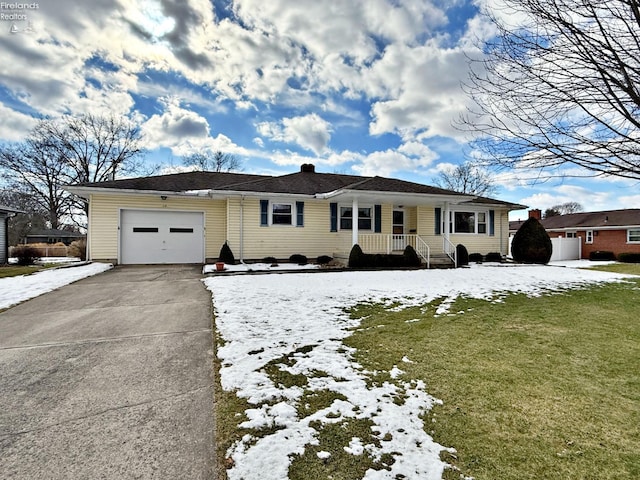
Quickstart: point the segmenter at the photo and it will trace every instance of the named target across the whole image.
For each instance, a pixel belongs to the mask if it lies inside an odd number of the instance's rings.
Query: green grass
[[[17,276],[24,275],[28,275],[34,273],[43,269],[43,266],[35,266],[4,266],[0,267],[0,278],[12,277]]]
[[[595,270],[612,272],[617,273],[629,274],[636,275],[640,275],[640,264],[628,263],[613,263],[615,264],[602,265],[598,265],[588,268]]]
[[[461,298],[449,308],[455,315],[434,316],[438,303],[394,311],[377,304],[361,304],[349,311],[363,322],[344,343],[356,349],[355,360],[368,370],[379,373],[369,381],[374,385],[391,380],[388,371],[396,364],[407,373],[398,380],[423,379],[429,393],[444,401],[424,419],[427,431],[443,446],[457,448],[456,456],[442,455],[454,468],[445,472],[445,480],[460,480],[462,474],[478,480],[572,480],[576,479],[623,480],[640,478],[640,307],[640,278],[624,282],[534,298],[518,295],[507,296],[501,304]],[[371,444],[370,422],[364,419],[317,426],[320,445],[307,447],[303,455],[292,458],[289,479],[360,479],[368,468],[382,468],[394,459],[386,458],[376,465],[366,454],[356,458],[342,449],[353,436]],[[216,420],[219,469],[217,478],[226,479],[226,450],[246,433],[259,437],[269,433],[238,428],[249,405],[231,392],[224,392],[216,383]],[[305,392],[297,408],[302,418],[330,405],[339,395],[329,391]],[[278,385],[307,387],[304,376],[288,374],[275,367],[280,364],[289,365],[293,357],[286,356],[267,365],[264,370]],[[637,264],[613,264],[596,268],[623,273],[640,274]],[[316,456],[321,449],[332,453],[325,461]],[[413,363],[400,362],[405,354]]]
[[[12,277],[16,276],[25,275],[29,275],[37,272],[43,270],[56,267],[59,267],[65,264],[59,263],[49,263],[43,264],[22,266],[16,265],[4,266],[0,266],[0,278]]]
[[[364,318],[362,328],[344,342],[358,350],[356,358],[367,369],[390,369],[406,354],[414,363],[401,364],[407,378],[425,380],[429,393],[445,402],[433,410],[426,423],[435,440],[458,451],[455,457],[444,458],[460,471],[446,471],[445,479],[459,479],[461,473],[479,480],[567,479],[640,479],[640,279],[630,283],[609,285],[536,298],[512,294],[501,304],[465,299],[455,302],[450,311],[463,313],[435,318],[432,309],[411,308],[400,312],[388,312],[380,305],[361,305],[352,314]],[[365,328],[380,325],[384,328]]]

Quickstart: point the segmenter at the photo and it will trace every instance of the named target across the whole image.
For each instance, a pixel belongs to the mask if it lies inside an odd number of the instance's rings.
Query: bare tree
[[[548,218],[554,216],[570,214],[582,212],[584,210],[582,205],[577,202],[572,201],[561,204],[556,205],[545,210],[544,214],[544,218]]]
[[[52,228],[58,228],[64,215],[74,219],[74,214],[87,210],[87,203],[63,191],[63,186],[69,184],[104,181],[113,179],[120,174],[132,173],[139,170],[142,165],[137,161],[142,153],[139,137],[139,129],[125,118],[84,115],[77,117],[65,117],[54,120],[43,120],[34,128],[23,142],[0,147],[0,168],[4,175],[6,184],[12,188],[32,196],[47,213]]]
[[[490,175],[479,167],[469,162],[466,162],[441,172],[433,181],[439,187],[462,193],[480,196],[485,196],[490,195],[496,191],[496,187]]]
[[[498,32],[494,40],[483,46],[483,60],[471,62],[471,80],[465,87],[477,104],[462,121],[462,126],[476,134],[473,144],[491,164],[515,168],[541,169],[551,175],[567,175],[566,166],[580,166],[580,175],[608,175],[636,179],[640,179],[640,0],[504,0],[505,11],[487,12]]]
[[[183,158],[183,165],[190,167],[194,167],[199,171],[228,172],[237,171],[241,170],[241,162],[235,155],[226,153],[219,151],[212,152],[210,151],[203,151],[201,152],[195,153]]]
[[[0,204],[12,207],[23,212],[24,212],[9,218],[9,222],[8,239],[9,245],[16,245],[33,230],[46,228],[49,216],[47,212],[43,210],[38,201],[30,195],[13,189],[0,190]]]

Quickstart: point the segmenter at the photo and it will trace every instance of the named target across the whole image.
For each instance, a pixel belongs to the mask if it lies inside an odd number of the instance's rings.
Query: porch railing
[[[454,264],[455,269],[456,268],[458,267],[457,263],[456,246],[447,238],[443,236],[443,250],[446,255],[451,259]]]
[[[421,237],[415,234],[359,234],[358,238],[358,242],[364,253],[384,253],[388,254],[394,251],[403,251],[408,245],[414,248],[417,253],[427,265],[428,269],[430,266],[430,247]]]

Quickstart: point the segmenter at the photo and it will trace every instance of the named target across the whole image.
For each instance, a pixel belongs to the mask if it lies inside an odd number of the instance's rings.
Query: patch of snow
[[[364,454],[364,446],[362,443],[360,438],[356,437],[353,437],[348,446],[343,447],[344,451],[352,455],[358,456]]]
[[[403,356],[402,361],[402,362],[409,363],[414,363],[414,362],[410,360],[407,356]]]
[[[253,406],[246,411],[247,426],[277,425],[281,429],[258,438],[251,436],[236,443],[228,451],[235,465],[227,471],[229,480],[286,480],[292,456],[304,453],[305,445],[318,445],[318,431],[310,426],[318,421],[324,424],[339,423],[347,419],[370,419],[373,423],[372,431],[380,439],[380,448],[370,444],[362,448],[376,460],[386,453],[393,455],[394,463],[386,470],[368,470],[364,479],[418,478],[428,480],[440,480],[446,465],[440,458],[441,451],[455,451],[436,443],[425,431],[422,415],[440,401],[427,394],[423,381],[395,381],[372,386],[368,381],[371,374],[353,360],[354,351],[341,343],[359,326],[359,320],[350,318],[345,309],[362,302],[381,302],[395,308],[424,305],[441,299],[437,314],[449,314],[450,307],[459,296],[498,302],[511,292],[534,296],[557,293],[602,282],[624,281],[625,276],[611,273],[546,266],[516,265],[506,266],[476,265],[466,269],[361,272],[293,273],[284,275],[230,276],[212,276],[204,280],[212,295],[216,316],[216,326],[223,341],[218,351],[222,387],[247,400]],[[300,415],[296,408],[306,391],[331,391],[345,398],[307,416]],[[263,369],[272,361],[281,362],[279,369],[308,378],[306,385],[288,388],[272,381]],[[264,470],[265,463],[275,467]]]
[[[323,460],[327,459],[331,457],[331,453],[329,452],[324,451],[321,451],[317,452],[317,457],[322,460]]]
[[[92,263],[66,268],[56,268],[44,270],[28,275],[0,278],[0,309],[5,309],[11,306],[51,291],[80,279],[100,273],[110,269],[113,265],[98,263]]]
[[[405,373],[405,372],[400,369],[395,365],[392,368],[389,373],[392,379],[395,379],[401,375]]]

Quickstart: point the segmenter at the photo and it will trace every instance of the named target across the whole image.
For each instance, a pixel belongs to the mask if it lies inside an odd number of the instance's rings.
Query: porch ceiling
[[[388,192],[348,191],[338,191],[323,197],[333,201],[349,203],[356,199],[359,203],[381,204],[379,203],[390,203],[396,206],[401,206],[410,207],[428,205],[441,205],[445,202],[452,204],[457,204],[467,202],[475,197],[462,195],[456,196],[403,193],[399,192]]]

